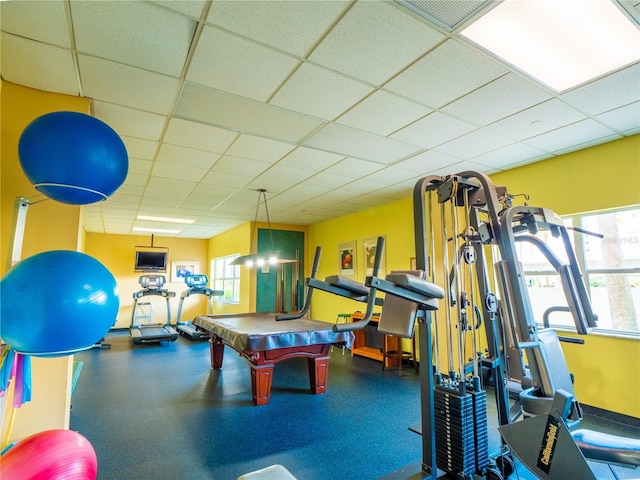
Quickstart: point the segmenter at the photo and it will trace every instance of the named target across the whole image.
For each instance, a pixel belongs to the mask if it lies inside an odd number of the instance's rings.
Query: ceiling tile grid
[[[52,91],[75,96],[79,94],[79,88],[75,73],[72,53],[68,49],[64,49],[54,45],[45,44],[2,32],[1,39],[2,78],[14,83],[26,85],[32,88],[48,91]]]
[[[205,25],[186,77],[191,82],[259,101],[266,101],[283,81],[292,71],[298,63],[297,59],[245,38],[222,31]]]
[[[85,231],[131,235],[138,214],[194,218],[192,226],[150,222],[151,228],[174,228],[183,238],[208,238],[254,218],[258,188],[266,188],[272,221],[305,225],[326,220],[410,196],[417,178],[430,174],[448,174],[470,169],[490,174],[640,132],[640,61],[565,92],[555,92],[473,45],[460,35],[458,27],[444,29],[392,2],[209,1],[205,0],[132,2],[51,0],[0,2],[1,53],[0,70],[3,80],[47,91],[91,97],[94,115],[108,124],[121,136],[130,156],[129,174],[123,186],[107,201],[82,207]],[[638,28],[640,8],[627,2],[623,5]]]

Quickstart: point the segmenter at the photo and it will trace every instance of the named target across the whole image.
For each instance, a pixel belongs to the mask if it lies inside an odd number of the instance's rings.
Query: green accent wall
[[[303,299],[304,275],[303,271],[304,259],[304,233],[296,231],[272,230],[259,228],[257,237],[258,243],[257,251],[261,254],[274,250],[279,251],[279,258],[294,259],[298,258],[301,263],[285,263],[256,269],[256,312],[290,312],[302,308]],[[278,295],[280,299],[281,308],[278,308]],[[293,300],[294,292],[298,292]],[[272,247],[271,236],[273,240],[273,249]]]

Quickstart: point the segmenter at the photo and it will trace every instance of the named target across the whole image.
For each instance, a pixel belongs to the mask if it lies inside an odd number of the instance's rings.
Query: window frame
[[[228,304],[240,304],[240,283],[241,279],[240,266],[236,265],[229,265],[232,261],[240,256],[240,253],[213,258],[210,260],[211,280],[211,287],[215,290],[223,290],[226,294],[217,298],[217,302]],[[227,282],[231,283],[231,299],[227,298],[225,286]],[[222,261],[222,275],[218,275],[218,264]],[[230,268],[233,273],[231,277],[226,275]],[[220,282],[222,282],[222,288],[219,288]]]

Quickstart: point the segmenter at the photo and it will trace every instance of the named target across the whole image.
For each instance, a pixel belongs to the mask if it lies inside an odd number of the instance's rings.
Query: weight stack
[[[447,386],[437,385],[434,390],[436,453],[436,459],[437,467],[446,472],[471,479],[476,472],[483,472],[488,462],[488,434],[486,410],[486,392],[470,392],[462,394],[458,391]]]
[[[483,474],[489,462],[488,431],[487,408],[486,391],[483,390],[479,391],[475,391],[471,393],[473,399],[474,411],[474,424],[475,438],[476,460],[476,473]]]

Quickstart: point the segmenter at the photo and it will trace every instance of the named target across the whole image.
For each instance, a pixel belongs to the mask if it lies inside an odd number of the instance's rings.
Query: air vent
[[[468,20],[490,5],[496,3],[496,0],[458,0],[454,1],[450,0],[394,0],[399,4],[409,9],[419,15],[449,32],[451,32],[463,24]]]

